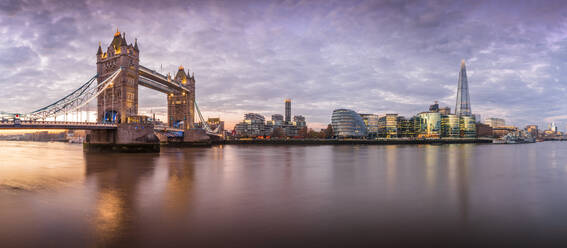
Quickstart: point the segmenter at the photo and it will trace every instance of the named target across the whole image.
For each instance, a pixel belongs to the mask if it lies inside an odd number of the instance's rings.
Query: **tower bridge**
[[[117,30],[111,42],[104,53],[100,43],[96,55],[97,60],[96,64],[97,74],[73,92],[49,105],[24,114],[13,114],[0,112],[0,129],[78,129],[89,130],[86,144],[107,144],[132,145],[155,144],[157,137],[147,130],[167,131],[184,132],[184,141],[200,141],[209,139],[209,136],[219,136],[218,130],[211,130],[202,116],[195,100],[195,76],[180,66],[174,77],[170,75],[164,75],[140,64],[137,39],[128,45],[125,33],[121,33]],[[162,93],[167,94],[167,120],[168,126],[156,126],[145,117],[138,115],[138,89],[139,85]],[[65,115],[83,110],[91,102],[96,102],[96,122],[83,122],[57,121],[57,116]],[[199,129],[194,126],[195,116],[197,110],[198,117],[203,124],[203,129]],[[46,121],[53,118],[55,121]]]

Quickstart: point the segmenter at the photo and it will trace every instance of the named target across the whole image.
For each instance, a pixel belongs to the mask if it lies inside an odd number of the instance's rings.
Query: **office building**
[[[379,117],[378,127],[379,131],[378,132],[378,136],[384,138],[394,138],[398,137],[397,131],[398,125],[398,114],[387,114],[384,116]]]
[[[402,116],[398,116],[397,121],[397,137],[414,137],[415,135],[414,124],[412,119],[408,119]]]
[[[447,115],[451,114],[451,108],[449,107],[443,107],[439,109],[439,113],[442,115]]]
[[[459,118],[457,115],[453,114],[448,114],[446,115],[442,115],[441,118],[441,135],[444,137],[459,137],[460,135],[460,123]]]
[[[539,136],[539,132],[538,127],[537,125],[527,125],[525,129],[526,131],[530,136],[535,138]]]
[[[456,102],[455,113],[458,116],[469,116],[472,114],[471,110],[469,92],[468,81],[466,71],[465,61],[462,59],[458,82],[458,86]]]
[[[244,115],[244,121],[235,125],[235,131],[237,137],[257,137],[266,135],[265,119],[262,115],[255,113],[248,113]]]
[[[493,137],[493,128],[486,124],[480,123],[477,122],[476,124],[477,136],[480,137]]]
[[[374,114],[360,114],[366,126],[369,138],[376,138],[378,135],[378,128],[379,116]]]
[[[367,136],[367,131],[366,126],[362,118],[359,114],[352,110],[348,109],[335,109],[332,114],[331,122],[335,138],[363,138]]]
[[[460,117],[460,125],[461,137],[472,138],[472,137],[476,137],[476,122],[474,116],[466,116],[464,115]]]
[[[498,118],[486,118],[484,123],[493,128],[496,128],[506,126],[506,123],[504,119]]]
[[[288,124],[291,122],[291,99],[286,99],[285,102],[285,123]]]
[[[298,127],[305,127],[306,125],[306,121],[304,116],[300,115],[297,115],[293,117],[293,125],[294,125]]]
[[[437,101],[435,101],[433,105],[430,105],[429,110],[429,112],[439,112],[440,108],[439,109],[439,105]]]
[[[424,112],[419,114],[420,120],[421,120],[420,131],[418,135],[418,137],[427,138],[439,138],[441,134],[441,116],[439,112]]]
[[[475,118],[475,120],[477,124],[480,123],[481,123],[481,119],[482,121],[481,116],[480,114],[473,114],[473,115]]]
[[[280,114],[276,114],[272,115],[271,119],[274,124],[274,125],[278,126],[282,126],[284,123],[284,117]]]

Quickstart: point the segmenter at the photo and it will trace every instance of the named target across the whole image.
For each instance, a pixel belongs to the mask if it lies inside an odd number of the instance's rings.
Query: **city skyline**
[[[184,4],[166,1],[162,4],[126,2],[117,7],[106,2],[51,2],[32,4],[17,1],[12,4],[0,5],[2,29],[0,104],[5,111],[24,112],[52,102],[76,88],[95,73],[95,55],[99,40],[106,47],[117,26],[131,40],[137,37],[141,50],[140,57],[155,69],[174,74],[179,65],[183,65],[196,75],[197,99],[205,117],[222,117],[230,128],[247,112],[283,114],[280,101],[290,97],[294,102],[294,109],[304,114],[312,127],[324,127],[329,123],[332,109],[348,108],[365,113],[412,115],[422,111],[436,99],[443,107],[455,104],[458,76],[458,64],[463,58],[467,61],[471,102],[474,107],[473,113],[488,117],[499,117],[514,125],[536,124],[542,128],[552,121],[564,128],[567,119],[561,79],[566,68],[560,59],[567,52],[566,17],[561,15],[566,7],[559,1],[550,1],[544,6],[526,2],[512,5],[505,1],[472,3],[429,2],[415,3],[363,2],[356,5],[350,3],[286,2],[268,4],[256,1],[204,2]],[[151,110],[165,116],[164,96],[140,89],[140,112],[148,114]],[[163,15],[164,11],[171,14],[155,23],[147,23],[140,15]],[[151,8],[156,9],[154,13],[143,12]],[[498,13],[505,8],[510,11]]]

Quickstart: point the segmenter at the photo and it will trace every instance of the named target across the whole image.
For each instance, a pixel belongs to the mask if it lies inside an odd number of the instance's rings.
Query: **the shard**
[[[470,104],[470,100],[468,88],[468,81],[466,71],[465,61],[463,59],[461,62],[460,74],[459,72],[458,88],[456,101],[455,114],[458,116],[472,116]]]

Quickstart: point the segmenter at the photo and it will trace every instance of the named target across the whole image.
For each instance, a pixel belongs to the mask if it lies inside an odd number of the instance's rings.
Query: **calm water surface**
[[[243,247],[258,246],[345,247],[359,245],[450,245],[490,246],[504,244],[541,246],[552,244],[565,247],[567,238],[567,142],[550,142],[520,145],[362,146],[230,146],[206,148],[164,148],[160,154],[84,154],[81,145],[53,143],[0,142],[0,246],[88,247],[97,246],[144,246]]]

